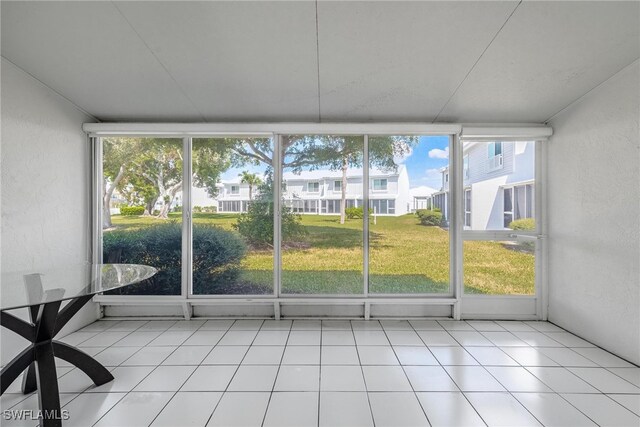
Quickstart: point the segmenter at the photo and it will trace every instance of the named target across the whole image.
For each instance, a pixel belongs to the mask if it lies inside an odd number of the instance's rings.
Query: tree
[[[102,222],[103,228],[108,228],[112,227],[111,216],[111,199],[116,189],[122,189],[123,185],[123,181],[128,173],[131,162],[140,152],[141,146],[141,138],[110,138],[104,140],[103,147],[103,194],[102,198],[103,214]]]
[[[248,184],[249,188],[249,200],[252,201],[253,199],[252,195],[253,193],[253,187],[261,184],[262,180],[255,174],[249,173],[248,171],[244,171],[238,175],[242,178],[240,182],[244,184]]]
[[[273,180],[272,173],[267,173],[265,181],[259,185],[259,191],[254,202],[249,204],[247,212],[241,213],[237,221],[233,226],[249,243],[257,247],[273,247],[274,229],[274,209]],[[289,241],[305,234],[305,230],[302,226],[300,216],[292,213],[290,209],[282,206],[280,217],[283,243]]]
[[[312,170],[324,167],[342,171],[341,200],[341,223],[345,222],[347,172],[350,167],[362,167],[364,156],[364,146],[362,136],[303,135],[282,135],[281,140],[281,157],[282,167],[299,174],[306,168]],[[409,154],[418,141],[418,136],[375,136],[369,138],[369,157],[370,165],[385,171],[397,170],[396,160]],[[264,163],[273,168],[273,146],[269,138],[260,138],[254,139],[232,139],[232,149],[234,156],[234,164],[243,164],[241,162]]]
[[[347,181],[347,172],[350,167],[362,167],[364,159],[364,141],[362,136],[344,136],[323,135],[319,136],[303,136],[291,141],[290,150],[302,156],[311,170],[327,167],[332,170],[341,171],[341,184],[340,224],[344,224],[345,220]],[[418,141],[418,137],[408,136],[377,136],[369,138],[368,151],[370,165],[385,171],[397,171],[397,161],[409,154]]]
[[[103,228],[111,228],[110,202],[115,189],[128,198],[130,203],[145,203],[145,215],[151,215],[156,201],[161,199],[163,204],[158,217],[166,220],[171,206],[178,192],[182,190],[183,180],[183,166],[182,141],[177,139],[147,138],[108,138],[104,140],[103,149],[104,190],[103,199]],[[227,146],[212,146],[194,139],[192,165],[194,183],[203,186],[213,198],[217,193],[217,184],[220,174],[231,165],[230,153]]]

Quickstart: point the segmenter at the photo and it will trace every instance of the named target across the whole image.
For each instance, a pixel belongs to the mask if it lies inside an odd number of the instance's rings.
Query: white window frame
[[[306,188],[308,193],[312,194],[316,194],[320,193],[320,182],[318,181],[308,181],[307,184]],[[317,184],[317,190],[310,190],[309,188],[313,183],[315,187]]]
[[[464,178],[465,180],[469,179],[470,175],[469,168],[469,155],[468,153],[464,155],[463,160],[463,164]]]
[[[372,192],[387,192],[388,190],[388,178],[373,178],[372,181]],[[376,189],[375,186],[376,181],[380,181],[380,182],[384,181],[386,183],[385,184],[384,188],[380,189]]]
[[[230,185],[230,195],[239,195],[240,193],[240,185]],[[235,191],[234,192],[234,187],[237,190]]]
[[[469,137],[465,139],[463,131],[463,141],[473,142],[477,141],[490,143],[499,140],[503,142],[530,141],[535,142],[535,163],[534,180],[514,183],[514,185],[527,184],[534,184],[534,200],[536,216],[536,229],[532,231],[515,231],[507,228],[500,230],[462,230],[462,240],[493,241],[536,241],[535,258],[535,295],[488,295],[464,294],[463,273],[461,271],[460,291],[463,317],[467,317],[480,319],[485,318],[536,319],[546,320],[548,311],[547,249],[546,242],[547,225],[545,212],[542,208],[544,199],[546,195],[546,172],[544,159],[546,155],[547,146],[543,137],[530,137],[520,134],[499,138],[496,134],[482,135],[481,131],[473,129],[481,134],[472,136],[476,132],[469,132]],[[501,192],[506,188],[511,188],[512,200],[514,195],[513,184],[499,187]],[[502,200],[501,211],[503,213],[501,221],[504,221],[504,200]],[[464,254],[460,253],[460,261]]]
[[[185,206],[191,203],[191,146],[193,137],[273,137],[275,153],[281,152],[280,134],[336,134],[365,135],[365,147],[363,205],[368,206],[369,171],[367,145],[368,135],[450,135],[450,167],[453,172],[447,206],[450,211],[451,295],[429,294],[368,295],[366,285],[363,295],[353,297],[344,295],[332,297],[314,296],[287,298],[278,293],[280,256],[279,215],[274,218],[274,295],[211,296],[195,297],[189,293],[191,277],[190,245],[192,221],[189,209],[183,209],[183,255],[182,294],[178,296],[110,296],[98,295],[93,299],[104,308],[111,308],[128,316],[155,315],[162,313],[176,314],[175,309],[187,319],[197,312],[201,317],[205,307],[237,305],[255,313],[271,306],[271,317],[280,318],[281,308],[312,304],[320,305],[361,306],[360,316],[368,319],[374,308],[397,309],[400,316],[405,316],[409,307],[431,307],[435,309],[450,307],[453,318],[458,319],[464,316],[462,308],[465,304],[462,292],[462,235],[462,212],[463,182],[461,137],[489,137],[507,140],[510,136],[518,140],[546,140],[552,133],[552,129],[543,126],[503,127],[482,126],[466,127],[456,124],[439,124],[419,123],[415,124],[389,123],[358,124],[276,123],[206,124],[146,123],[87,123],[82,127],[92,140],[93,166],[93,261],[99,263],[102,259],[101,201],[102,183],[102,137],[183,137],[185,158],[183,199]],[[535,199],[539,237],[544,237],[546,226],[541,207],[546,190],[545,182],[539,178],[545,176],[543,162],[536,161]],[[274,211],[279,212],[282,171],[277,161],[274,167]],[[538,297],[539,318],[546,319],[546,304]],[[545,280],[542,286],[536,285],[536,291],[546,298],[547,285]],[[546,149],[544,144],[536,144],[536,159]],[[364,235],[368,240],[368,221],[364,221]],[[368,259],[368,246],[365,245],[365,266]],[[536,268],[545,270],[543,261]],[[538,247],[545,250],[544,239]],[[369,271],[364,268],[365,282]],[[422,315],[431,311],[421,308]],[[535,260],[546,260],[546,255]],[[545,276],[536,274],[536,280]]]
[[[341,192],[342,190],[342,180],[334,180],[333,183],[333,191],[336,192]]]
[[[502,169],[504,166],[504,146],[503,141],[493,141],[488,144],[487,149],[488,169],[487,167],[488,172],[491,172]],[[498,154],[495,153],[498,143],[500,148],[500,153]],[[493,146],[493,150],[491,149]]]
[[[472,204],[472,192],[471,187],[468,187],[464,189],[464,204],[463,202],[464,208],[464,218],[463,223],[464,227],[468,227],[470,228],[472,224],[471,214]],[[467,194],[469,194],[469,200],[467,204],[467,201]],[[467,214],[469,218],[468,224],[467,221]]]
[[[503,212],[503,213],[508,213],[512,215],[513,220],[528,218],[536,218],[535,193],[535,180],[528,180],[501,186],[504,195],[504,190],[511,190],[511,197],[512,211]],[[521,208],[525,215],[518,218],[516,218],[516,212],[515,208],[517,200],[516,197],[516,188],[521,189],[525,192],[524,201],[524,206]],[[533,194],[531,194],[531,204],[530,206],[527,197],[531,191],[529,189],[530,185],[533,189]],[[530,208],[532,216],[526,216],[527,212]]]

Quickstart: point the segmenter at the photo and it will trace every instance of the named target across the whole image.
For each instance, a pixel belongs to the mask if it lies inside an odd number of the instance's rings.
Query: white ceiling
[[[640,2],[538,2],[534,1],[430,2],[335,2],[331,1],[257,2],[124,1],[120,2],[1,2],[1,55],[102,121],[176,121],[180,122],[317,121],[542,122],[640,57]]]

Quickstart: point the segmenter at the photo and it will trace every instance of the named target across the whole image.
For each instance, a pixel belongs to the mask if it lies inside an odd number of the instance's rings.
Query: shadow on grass
[[[363,229],[342,228],[338,222],[336,226],[326,226],[304,225],[304,228],[308,233],[304,240],[313,248],[322,248],[326,249],[331,248],[362,248],[363,244]],[[376,233],[370,233],[370,241],[377,241],[383,238],[382,234]]]

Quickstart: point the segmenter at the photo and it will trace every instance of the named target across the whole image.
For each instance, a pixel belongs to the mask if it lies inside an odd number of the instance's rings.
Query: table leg
[[[39,404],[42,418],[40,424],[43,427],[58,427],[62,426],[62,415],[54,355],[53,346],[50,344],[38,345],[35,352],[36,360],[35,362]]]
[[[2,369],[0,377],[1,394],[4,394],[9,385],[15,381],[21,373],[25,372],[22,391],[26,394],[37,389],[41,413],[40,423],[41,427],[61,427],[64,416],[61,410],[55,357],[66,360],[86,373],[98,387],[114,379],[111,373],[103,366],[89,355],[76,348],[52,339],[86,302],[90,300],[91,296],[82,296],[72,300],[60,311],[61,302],[44,303],[30,308],[32,316],[32,324],[4,311],[0,312],[0,324],[31,342],[30,346],[24,350]]]

